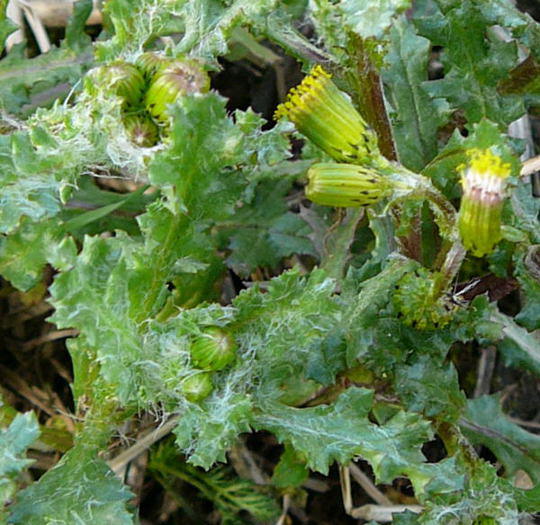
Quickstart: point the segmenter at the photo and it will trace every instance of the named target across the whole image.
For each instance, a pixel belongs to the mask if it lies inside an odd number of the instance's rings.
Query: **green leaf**
[[[391,105],[390,117],[400,160],[407,168],[419,172],[434,158],[438,151],[437,131],[448,119],[448,107],[445,100],[432,98],[425,89],[424,84],[428,79],[427,72],[428,61],[430,57],[431,47],[430,41],[417,35],[413,26],[402,17],[394,23],[390,32],[390,46],[386,59],[386,65],[381,74],[386,86],[387,99]]]
[[[502,354],[507,365],[515,367],[522,367],[540,376],[540,339],[536,333],[530,333],[525,329],[516,324],[513,319],[501,313],[494,312],[492,316],[491,320],[501,327],[504,338],[496,345]]]
[[[497,92],[498,82],[508,76],[510,70],[516,66],[518,61],[516,43],[500,40],[490,29],[494,22],[486,15],[488,10],[483,10],[479,3],[471,0],[455,0],[449,1],[421,0],[415,12],[414,21],[420,34],[430,39],[433,45],[443,46],[444,50],[442,57],[445,75],[443,79],[430,81],[423,85],[433,98],[445,97],[454,109],[462,109],[469,123],[479,122],[484,117],[498,123],[503,128],[524,113],[523,98],[518,96],[502,95]]]
[[[481,9],[482,13],[491,24],[499,24],[504,27],[510,29],[513,37],[517,39],[521,44],[527,47],[535,58],[540,58],[540,25],[527,13],[522,10],[518,6],[504,0],[493,0],[489,5],[485,4],[480,4],[477,6]]]
[[[421,356],[411,365],[397,367],[395,382],[395,389],[405,403],[408,410],[422,413],[427,417],[437,417],[445,421],[455,422],[460,415],[465,402],[465,397],[459,388],[457,373],[453,365],[448,363],[441,366],[432,356]],[[441,385],[446,385],[443,391]]]
[[[0,273],[18,289],[26,291],[33,287],[42,279],[43,269],[51,253],[59,242],[61,238],[61,231],[56,220],[53,219],[39,223],[33,223],[24,219],[18,230],[7,237],[0,238]]]
[[[89,36],[85,34],[85,24],[93,9],[93,0],[79,0],[74,3],[72,16],[69,21],[66,30],[64,44],[71,49],[77,52],[79,52],[91,44],[91,40]]]
[[[39,221],[57,214],[60,208],[58,193],[60,185],[47,171],[46,160],[38,157],[34,150],[27,134],[17,133],[12,136],[0,136],[0,163],[1,167],[0,180],[0,186],[2,193],[0,201],[0,232],[7,233],[13,230],[17,227],[22,216],[26,216],[35,221]]]
[[[15,480],[20,473],[34,461],[24,457],[27,448],[37,439],[40,434],[39,426],[35,415],[32,411],[25,414],[17,414],[7,429],[0,429],[0,502],[2,505],[2,510],[0,510],[0,521],[4,516],[4,508],[11,500],[16,490]]]
[[[184,311],[161,325],[152,325],[156,338],[156,346],[164,349],[163,361],[158,369],[163,371],[158,384],[161,390],[164,384],[170,404],[183,412],[181,422],[175,431],[178,445],[188,456],[190,463],[208,468],[216,461],[223,461],[226,450],[232,444],[239,433],[248,431],[258,406],[263,406],[270,401],[296,402],[309,396],[317,389],[317,383],[307,378],[313,371],[313,355],[328,351],[326,337],[338,321],[337,306],[333,297],[334,283],[321,271],[314,272],[307,278],[301,277],[296,269],[271,280],[267,292],[263,293],[255,287],[241,293],[233,302],[233,308],[206,306]],[[238,346],[236,363],[230,368],[213,376],[214,390],[211,396],[199,404],[187,404],[174,392],[184,375],[190,372],[185,356],[186,336],[197,333],[197,325],[227,326]],[[321,366],[328,362],[328,369],[317,369],[318,376],[328,381],[339,369],[330,359],[319,361]]]
[[[140,198],[140,197],[149,186],[146,185],[118,199],[117,201],[94,210],[83,213],[65,222],[63,226],[64,230],[70,232],[80,229],[95,221],[97,221],[117,210],[126,206],[127,204]]]
[[[301,409],[278,405],[267,407],[264,414],[259,415],[255,421],[254,427],[259,430],[263,429],[268,430],[275,434],[280,441],[290,443],[295,450],[305,456],[309,468],[326,474],[331,464],[336,461],[344,465],[355,456],[360,454],[362,435],[371,426],[366,419],[371,408],[373,392],[366,389],[351,388],[339,397],[335,405]],[[373,434],[369,444],[375,440]]]
[[[514,495],[519,509],[522,513],[523,512],[535,513],[540,506],[540,483],[532,489],[516,490]]]
[[[316,255],[313,245],[308,237],[312,230],[299,215],[288,211],[285,197],[291,187],[291,181],[286,179],[275,181],[264,181],[257,186],[253,200],[247,202],[235,213],[233,227],[227,228],[226,222],[224,234],[230,239],[229,248],[232,252],[226,261],[238,275],[245,277],[258,267],[276,267],[282,258],[295,254],[305,254]]]
[[[274,469],[272,477],[272,484],[279,488],[296,487],[300,486],[307,478],[309,474],[309,470],[306,466],[306,461],[304,456],[296,451],[293,447],[286,444],[283,452],[278,463]]]
[[[260,128],[264,121],[251,111],[235,113],[235,120],[227,115],[225,106],[226,100],[214,93],[204,95],[184,97],[171,109],[173,124],[168,148],[156,155],[150,166],[149,176],[152,183],[164,189],[172,200],[171,205],[177,209],[197,216],[199,221],[211,220],[224,220],[234,213],[236,202],[241,198],[249,180],[269,174],[288,156],[288,143],[278,128],[264,133]]]
[[[65,98],[90,66],[93,60],[91,52],[87,50],[77,55],[68,47],[52,48],[48,53],[41,54],[29,60],[13,51],[0,62],[0,98],[2,108],[9,114],[26,117],[33,113],[39,107],[51,107],[56,100]]]
[[[193,243],[193,232],[186,217],[174,216],[158,201],[152,204],[146,214],[139,217],[139,224],[145,237],[144,241],[131,239],[120,231],[115,238],[86,237],[82,251],[72,269],[59,275],[51,288],[52,302],[57,310],[51,320],[61,327],[75,327],[80,329],[89,348],[96,352],[97,358],[102,365],[102,372],[107,381],[117,386],[120,398],[125,402],[137,394],[139,380],[143,386],[147,381],[143,363],[145,358],[150,359],[149,349],[144,350],[143,335],[148,326],[139,324],[163,308],[167,295],[167,284],[177,272],[174,267],[176,261],[186,254],[196,255],[201,246]],[[183,243],[174,242],[182,234],[184,239]]]
[[[492,524],[511,525],[519,523],[519,515],[515,495],[517,491],[509,482],[498,477],[496,469],[488,463],[478,462],[474,467],[474,474],[467,481],[466,487],[458,494],[450,494],[435,498],[428,502],[423,512],[414,519],[410,514],[406,519],[397,521],[397,523],[429,525],[441,523],[468,523],[492,525]]]
[[[70,525],[76,523],[91,525],[98,523],[105,525],[130,525],[134,523],[134,518],[126,509],[126,502],[134,496],[121,483],[107,466],[103,459],[97,457],[96,452],[79,445],[68,451],[57,465],[42,476],[39,481],[19,493],[15,504],[9,508],[11,512],[8,523],[18,525],[43,525],[47,524]]]
[[[509,420],[501,410],[499,396],[484,396],[467,402],[467,409],[460,423],[463,432],[476,444],[481,444],[489,448],[505,467],[505,476],[509,477],[515,474],[520,469],[528,473],[536,484],[540,482],[540,437],[524,430]]]
[[[252,419],[252,403],[247,395],[236,394],[227,390],[227,383],[225,383],[220,392],[216,393],[201,406],[192,404],[183,412],[182,417],[174,432],[177,438],[176,442],[179,448],[187,454],[189,463],[208,469],[217,461],[226,462],[226,453],[236,440],[238,435],[244,432],[249,432]]]
[[[340,4],[340,8],[343,13],[343,18],[347,28],[354,32],[364,39],[371,38],[381,39],[385,34],[386,30],[392,25],[396,16],[409,8],[411,4],[411,0],[381,0],[377,1],[369,0],[343,0]]]
[[[529,181],[525,182],[522,178],[512,192],[511,199],[511,205],[513,213],[512,221],[512,225],[527,233],[531,239],[531,243],[536,244],[540,244],[540,234],[538,224],[540,213],[540,199],[533,196],[531,184]]]
[[[16,30],[17,26],[11,20],[6,17],[6,11],[9,0],[0,0],[0,53],[4,52],[5,46],[5,42],[8,36]]]
[[[345,281],[343,287],[343,296],[345,304],[349,304],[349,310],[346,317],[348,325],[346,332],[347,350],[347,362],[349,366],[353,366],[358,358],[366,354],[374,343],[377,336],[379,320],[384,323],[387,319],[380,319],[380,313],[385,307],[390,299],[390,295],[397,283],[405,273],[415,268],[417,264],[413,261],[402,257],[396,257],[391,259],[388,265],[377,275],[359,284],[355,282],[354,273],[351,272],[351,278]],[[389,333],[387,325],[383,331],[396,338],[398,333]],[[384,349],[384,343],[379,347]],[[392,323],[394,319],[388,319]]]
[[[528,330],[532,331],[540,329],[540,246],[536,245],[529,248],[525,256],[517,251],[516,256],[516,269],[515,274],[520,284],[521,290],[523,297],[523,305],[521,310],[515,318],[517,322]]]
[[[404,475],[411,479],[418,497],[423,495],[430,483],[437,482],[439,492],[456,490],[463,484],[463,477],[457,474],[451,462],[442,462],[438,464],[426,464],[420,449],[422,443],[431,437],[430,424],[413,413],[399,412],[383,425],[379,426],[370,422],[368,418],[373,399],[373,391],[352,387],[342,394],[333,405],[299,409],[276,404],[266,407],[264,413],[256,417],[254,428],[272,431],[281,442],[288,442],[299,453],[304,454],[308,468],[327,474],[330,465],[335,461],[345,464],[358,455],[370,463],[379,482],[388,483],[397,476]],[[455,476],[450,482],[447,478],[450,471]]]
[[[335,282],[327,277],[325,272],[317,270],[305,277],[299,276],[299,271],[296,269],[285,273],[269,282],[267,293],[261,293],[256,286],[243,292],[232,302],[237,311],[235,319],[236,338],[248,355],[254,355],[255,359],[251,366],[251,371],[257,378],[258,387],[254,394],[260,402],[289,396],[288,401],[292,403],[295,396],[301,399],[305,397],[306,378],[312,374],[316,359],[313,354],[324,354],[318,359],[320,363],[326,362],[331,365],[324,373],[320,371],[318,375],[326,380],[329,375],[334,375],[338,368],[323,356],[327,351],[327,336],[339,327],[341,316],[338,305],[333,295]]]
[[[193,0],[183,6],[183,22],[186,29],[182,38],[176,47],[176,52],[188,53],[208,60],[227,53],[228,47],[228,41],[236,27],[242,25],[263,26],[265,22],[265,17],[274,11],[279,4],[276,0],[234,0],[230,2],[224,2],[220,0]]]
[[[145,0],[110,0],[104,5],[103,12],[105,28],[113,35],[110,39],[97,43],[96,50],[96,57],[99,61],[106,62],[122,56],[128,56],[139,52],[143,47],[154,39],[169,32],[176,33],[183,31],[184,25],[176,14],[180,12],[185,4],[185,0],[173,0],[168,3],[166,8],[157,6],[149,3]]]

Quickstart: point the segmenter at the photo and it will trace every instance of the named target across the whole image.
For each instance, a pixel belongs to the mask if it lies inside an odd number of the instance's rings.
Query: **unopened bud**
[[[371,159],[380,157],[375,134],[369,129],[367,124],[344,93],[340,91],[332,81],[330,76],[321,66],[316,66],[309,75],[305,77],[300,85],[292,89],[288,95],[287,100],[279,106],[275,113],[275,119],[285,117],[292,121],[300,132],[316,145],[337,161],[350,163],[363,164]]]
[[[392,189],[391,183],[377,172],[372,169],[350,164],[326,163],[321,163],[312,165],[308,172],[308,184],[306,188],[306,197],[317,204],[340,207],[356,207],[374,204],[390,193]]]
[[[469,161],[468,165],[463,167],[461,181],[463,193],[459,214],[459,229],[464,247],[474,255],[480,257],[490,253],[502,237],[501,230],[501,213],[506,191],[506,180],[510,174],[510,165],[503,162],[500,157],[492,153],[489,149],[484,150],[475,149],[468,151]]]
[[[117,61],[108,65],[98,67],[90,71],[85,79],[85,85],[86,89],[90,94],[95,95],[100,90],[109,90],[124,100],[123,105],[126,108],[135,108],[141,103],[145,84],[144,79],[137,67],[132,64],[122,61]]]
[[[148,117],[134,115],[125,117],[124,122],[124,126],[132,142],[139,147],[152,147],[158,142],[159,134],[159,130],[155,123]]]
[[[198,368],[206,370],[217,371],[223,369],[235,359],[236,353],[236,344],[231,335],[222,329],[217,327],[209,327],[199,336],[192,342],[190,349],[193,364]]]
[[[148,111],[156,121],[162,124],[168,124],[168,116],[166,111],[169,105],[173,103],[183,95],[195,93],[203,93],[209,91],[209,78],[206,72],[202,70],[196,62],[192,61],[180,62],[182,61],[174,61],[155,75],[145,96],[145,104]]]

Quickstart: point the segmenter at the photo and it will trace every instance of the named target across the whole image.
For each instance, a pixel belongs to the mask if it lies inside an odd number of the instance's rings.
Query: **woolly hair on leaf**
[[[290,91],[285,102],[279,105],[274,115],[276,119],[287,118],[292,121],[300,132],[316,145],[337,161],[358,164],[364,164],[373,158],[377,159],[381,158],[376,137],[362,117],[356,110],[345,94],[332,82],[331,77],[322,67],[316,66],[303,80],[301,84]]]
[[[317,204],[340,207],[356,207],[374,204],[390,193],[392,189],[392,184],[375,170],[356,165],[335,163],[319,163],[313,165],[308,171],[308,185],[306,189],[306,197]]]
[[[501,158],[488,149],[472,149],[467,152],[469,163],[461,168],[461,183],[463,192],[458,221],[460,233],[464,247],[475,256],[481,257],[492,252],[495,246],[502,239],[501,228],[501,213],[504,200],[506,196],[506,180],[510,174],[510,165],[503,162]]]

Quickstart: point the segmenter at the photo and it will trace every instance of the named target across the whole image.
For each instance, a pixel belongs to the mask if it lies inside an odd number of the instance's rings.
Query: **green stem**
[[[348,208],[344,218],[333,231],[329,232],[330,234],[327,238],[325,243],[326,253],[321,262],[321,267],[326,270],[329,276],[339,281],[343,278],[345,267],[350,255],[349,249],[354,239],[355,233],[359,223],[364,216],[364,208]]]
[[[386,110],[380,76],[373,60],[376,52],[370,42],[356,36],[352,38],[354,63],[355,67],[354,73],[347,75],[350,83],[354,86],[353,97],[362,115],[373,128],[378,138],[379,147],[383,155],[390,160],[397,160],[397,155],[393,139],[392,131]]]
[[[152,316],[155,312],[160,294],[163,292],[164,283],[168,273],[171,254],[176,252],[173,249],[175,243],[178,243],[181,237],[180,233],[186,224],[188,219],[184,214],[177,213],[172,219],[165,239],[159,247],[158,257],[160,260],[160,264],[156,264],[157,269],[153,275],[151,282],[144,301],[140,310],[137,314],[137,321],[142,321]]]
[[[447,253],[440,271],[435,278],[434,289],[435,297],[439,297],[443,292],[449,288],[460,268],[466,253],[466,251],[460,241],[456,240],[451,246]]]
[[[404,192],[391,202],[391,205],[411,197],[426,199],[429,203],[439,227],[440,233],[444,240],[441,250],[437,257],[441,265],[435,284],[435,296],[440,296],[450,285],[457,273],[466,254],[461,242],[457,227],[457,212],[453,206],[442,193],[438,191],[426,177],[412,172],[398,165],[392,165],[393,173],[389,173],[389,177],[393,179],[397,189]]]

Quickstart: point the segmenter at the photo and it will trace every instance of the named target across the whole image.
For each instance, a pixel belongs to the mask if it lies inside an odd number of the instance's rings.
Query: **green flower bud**
[[[213,389],[212,374],[209,372],[199,372],[188,377],[181,382],[181,389],[183,394],[187,400],[195,403],[201,401],[210,395]]]
[[[124,118],[124,126],[132,142],[139,147],[144,148],[153,146],[158,142],[159,136],[159,130],[155,123],[147,116],[131,115]]]
[[[231,335],[219,328],[215,327],[209,327],[199,336],[192,342],[190,349],[192,360],[196,367],[206,370],[217,371],[222,369],[235,360],[237,346]]]
[[[173,61],[167,67],[160,71],[155,75],[145,96],[145,104],[148,111],[156,121],[162,124],[168,124],[168,116],[166,112],[168,106],[185,94],[208,92],[210,85],[208,75],[200,67],[196,62],[192,61],[180,62],[182,61]]]
[[[142,101],[145,84],[144,78],[137,68],[132,64],[122,61],[116,61],[106,66],[102,66],[92,69],[85,78],[85,87],[91,95],[95,95],[101,90],[110,90],[124,100],[123,106],[133,108],[138,106]]]
[[[367,124],[348,99],[330,79],[330,75],[320,66],[316,66],[309,75],[304,78],[301,84],[291,90],[286,101],[279,106],[275,113],[275,119],[285,117],[294,123],[297,129],[310,140],[334,159],[339,162],[362,164],[381,157],[378,147],[375,134],[369,129]]]
[[[495,155],[489,149],[483,150],[474,149],[467,152],[470,160],[468,166],[462,168],[462,176],[461,180],[463,191],[458,220],[459,229],[464,247],[476,256],[481,257],[492,252],[494,247],[502,239],[501,228],[501,215],[506,189],[506,180],[510,174],[510,165],[502,162],[501,158]]]
[[[145,52],[136,59],[135,64],[142,73],[145,79],[149,81],[161,70],[167,67],[174,60],[156,52]]]
[[[312,165],[308,172],[308,184],[306,188],[306,197],[315,203],[328,206],[349,207],[357,207],[376,203],[392,191],[392,184],[377,172],[372,169],[350,164],[324,163]]]
[[[456,307],[446,297],[437,295],[435,290],[436,276],[423,267],[413,272],[405,274],[398,283],[393,298],[393,302],[405,324],[410,325],[420,330],[443,328],[450,322]]]

